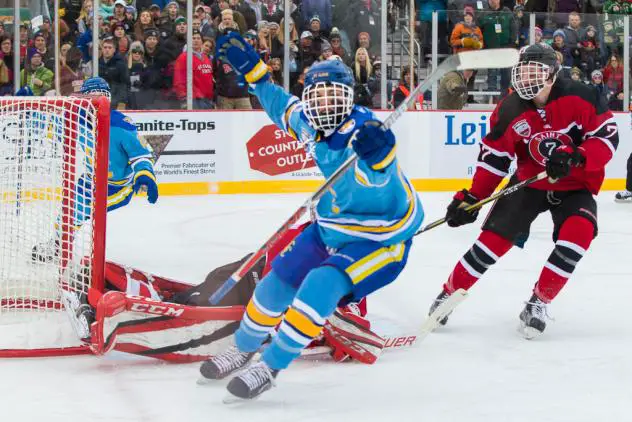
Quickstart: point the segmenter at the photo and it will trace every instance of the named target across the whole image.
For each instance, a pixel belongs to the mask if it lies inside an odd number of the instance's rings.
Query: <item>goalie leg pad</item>
[[[92,349],[97,354],[104,354],[112,349],[173,362],[193,362],[205,360],[226,348],[230,344],[233,333],[237,330],[244,308],[240,306],[215,308],[209,307],[194,307],[158,301],[146,298],[128,296],[121,292],[110,291],[101,297],[97,306],[96,319],[91,328]]]
[[[370,330],[368,326],[368,321],[361,317],[347,312],[340,312],[340,310],[336,310],[326,323],[323,332],[326,342],[332,349],[332,355],[335,360],[340,361],[350,357],[363,363],[372,364],[378,359],[385,346],[385,340],[381,337]]]

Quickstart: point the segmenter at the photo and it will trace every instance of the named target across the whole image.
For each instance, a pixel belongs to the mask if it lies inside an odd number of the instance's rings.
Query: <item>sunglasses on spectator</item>
[[[142,54],[142,50],[136,49],[131,51],[133,52],[131,53],[135,53]]]

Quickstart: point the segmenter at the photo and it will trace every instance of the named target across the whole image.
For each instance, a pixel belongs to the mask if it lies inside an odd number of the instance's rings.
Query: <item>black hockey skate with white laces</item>
[[[265,362],[259,362],[252,365],[240,374],[235,377],[228,383],[227,388],[228,392],[233,396],[242,399],[252,399],[256,398],[266,391],[275,386],[275,379],[279,372],[278,370],[272,370]],[[229,397],[224,401],[229,404],[233,398]]]
[[[450,294],[444,290],[442,290],[442,291],[437,297],[431,306],[428,315],[431,316],[440,305],[447,300],[450,296]],[[450,311],[446,316],[442,318],[439,322],[442,326],[446,325],[449,316],[452,312]]]
[[[205,379],[214,380],[220,380],[244,368],[251,360],[255,353],[256,352],[246,353],[239,351],[236,346],[231,346],[225,351],[203,362],[200,368],[200,373]]]
[[[627,190],[617,192],[615,196],[615,202],[624,203],[632,203],[632,192]]]
[[[519,316],[521,323],[520,330],[524,337],[529,340],[540,336],[546,328],[546,319],[550,319],[547,312],[547,304],[534,294],[532,296]]]

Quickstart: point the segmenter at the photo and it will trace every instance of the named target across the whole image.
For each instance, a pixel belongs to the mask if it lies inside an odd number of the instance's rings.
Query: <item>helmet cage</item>
[[[345,84],[337,82],[318,82],[306,87],[302,94],[302,98],[303,110],[310,123],[315,129],[327,132],[333,132],[349,116],[353,108],[354,93],[353,88]]]
[[[530,100],[536,97],[545,87],[547,82],[551,77],[555,80],[556,73],[553,67],[537,61],[522,61],[512,67],[511,74],[511,80],[513,88],[522,99]]]

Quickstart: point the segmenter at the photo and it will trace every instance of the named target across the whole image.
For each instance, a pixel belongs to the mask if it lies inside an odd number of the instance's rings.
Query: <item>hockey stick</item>
[[[383,337],[385,341],[384,350],[388,350],[411,347],[421,342],[441,324],[441,320],[450,314],[461,302],[467,298],[468,292],[463,289],[458,289],[446,299],[426,318],[419,331],[415,333]],[[328,346],[319,346],[308,349],[304,349],[301,353],[301,358],[316,359],[323,357],[331,353],[332,349]]]
[[[488,203],[509,195],[538,181],[542,180],[547,177],[546,171],[544,171],[536,175],[523,181],[508,187],[487,198],[480,201],[465,208],[465,211],[471,211],[480,208]],[[444,217],[429,224],[423,227],[415,233],[415,236],[441,225],[447,221],[445,217]]]
[[[472,51],[454,54],[442,62],[432,74],[422,83],[415,88],[406,98],[387,118],[383,123],[384,130],[388,130],[415,101],[420,94],[428,90],[433,84],[437,82],[448,72],[458,70],[496,68],[509,68],[518,62],[519,55],[517,50],[509,48],[503,49],[493,49],[482,51]],[[354,166],[358,156],[353,152],[342,165],[326,180],[324,184],[305,201],[271,237],[253,254],[241,266],[209,299],[210,305],[216,305],[249,271],[265,254],[268,248],[274,243],[311,208],[313,204],[321,198],[333,184],[337,182],[347,170]]]

